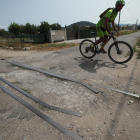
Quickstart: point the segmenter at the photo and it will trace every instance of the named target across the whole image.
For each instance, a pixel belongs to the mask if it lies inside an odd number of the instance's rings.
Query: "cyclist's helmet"
[[[116,5],[120,5],[124,6],[125,5],[125,1],[123,0],[117,0],[116,3]]]

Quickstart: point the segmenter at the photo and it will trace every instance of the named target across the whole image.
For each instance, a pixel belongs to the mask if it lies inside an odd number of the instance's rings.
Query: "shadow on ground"
[[[112,62],[103,62],[103,60],[98,60],[88,59],[81,57],[77,58],[74,59],[77,61],[78,61],[79,65],[82,69],[91,73],[96,73],[98,69],[99,70],[101,68],[106,67],[111,68],[115,69],[113,68],[118,69],[123,69],[129,67],[125,64],[116,64]]]

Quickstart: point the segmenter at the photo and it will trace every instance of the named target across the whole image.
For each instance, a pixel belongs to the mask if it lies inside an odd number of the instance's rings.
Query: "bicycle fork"
[[[117,53],[118,54],[122,54],[122,51],[119,49],[117,41],[113,41],[115,42],[115,46]]]

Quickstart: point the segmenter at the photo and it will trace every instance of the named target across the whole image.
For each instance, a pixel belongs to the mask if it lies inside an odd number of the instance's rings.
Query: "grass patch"
[[[17,50],[21,50],[26,47],[31,47],[32,43],[25,43],[10,41],[5,41],[7,42],[0,41],[0,46],[3,46],[0,48],[4,49]]]
[[[46,76],[47,77],[52,79],[53,78],[57,79],[61,81],[65,81],[65,79],[57,77],[50,75],[45,74]]]
[[[137,59],[140,59],[140,51],[138,51],[137,55]]]
[[[21,69],[26,70],[30,70],[27,68],[23,67],[12,64],[10,65],[15,66],[16,66],[20,68]]]
[[[133,47],[133,52],[136,53],[137,57],[137,59],[140,59],[140,37],[137,41],[136,45]]]
[[[43,51],[41,50],[50,51],[57,50],[71,47],[79,45],[80,44],[74,43],[67,43],[63,42],[65,43],[47,43],[39,45],[40,44],[32,45],[32,49],[31,47],[32,50],[36,50]]]
[[[12,84],[19,84],[18,80],[17,82],[12,82]]]
[[[135,97],[130,95],[130,97],[140,101],[140,97]],[[134,94],[135,94],[135,93],[134,92]]]
[[[130,56],[130,50],[126,55],[126,57]]]
[[[23,90],[30,94],[31,94],[31,91],[27,90],[28,89],[20,88]]]
[[[133,48],[133,52],[136,53],[139,51],[136,49],[136,44]]]
[[[129,34],[134,33],[139,31],[137,30],[119,30],[119,35],[118,36],[126,35]],[[117,33],[115,33],[115,36],[117,36]]]
[[[29,69],[24,67],[18,66],[19,68],[25,70],[29,70]]]
[[[44,107],[44,106],[39,104],[39,109],[42,111],[48,110],[48,108]]]
[[[140,48],[140,37],[137,41],[136,45]]]
[[[15,50],[22,50],[20,49],[24,48],[24,44],[23,43],[15,42],[5,42],[5,45],[9,47],[11,47]]]

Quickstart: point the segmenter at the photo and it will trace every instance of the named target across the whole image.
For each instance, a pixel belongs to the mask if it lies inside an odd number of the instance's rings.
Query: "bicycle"
[[[120,64],[126,63],[131,60],[131,59],[133,56],[133,50],[131,46],[127,42],[121,41],[117,41],[115,37],[114,38],[114,33],[118,31],[114,31],[111,35],[108,36],[108,39],[106,43],[102,43],[101,45],[103,45],[100,47],[104,47],[112,37],[113,41],[115,42],[111,44],[108,49],[108,55],[111,60],[115,63]],[[80,44],[79,48],[81,53],[85,58],[89,58],[89,59],[93,58],[96,54],[100,54],[101,53],[99,47],[98,49],[98,45],[97,45],[93,48],[91,48],[91,45],[95,43],[91,40],[87,39],[84,40],[80,43]],[[97,33],[95,32],[90,32],[95,35]],[[96,35],[95,37],[95,42],[96,40]]]

